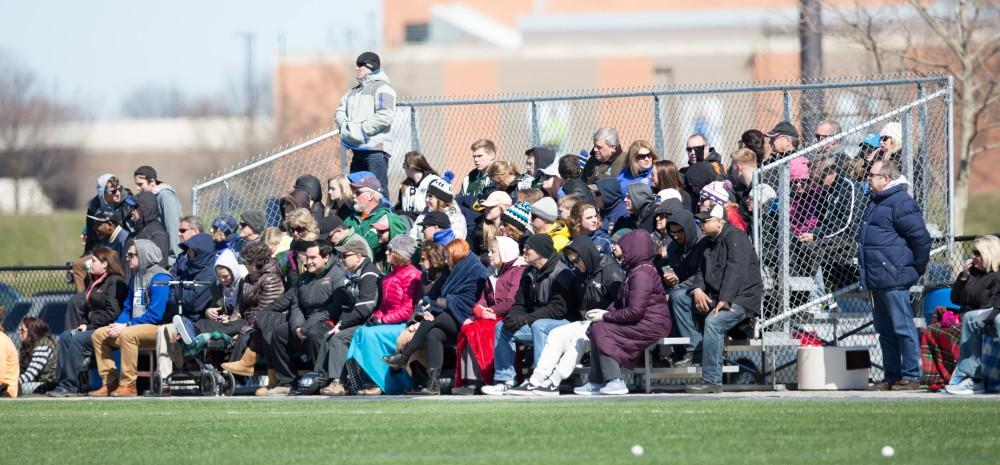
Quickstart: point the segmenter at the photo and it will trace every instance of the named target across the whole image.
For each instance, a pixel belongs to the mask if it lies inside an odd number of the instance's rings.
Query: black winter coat
[[[1000,271],[989,272],[972,268],[959,274],[952,288],[951,301],[962,306],[958,313],[962,313],[972,310],[991,308],[1000,308]]]
[[[749,313],[756,314],[760,313],[763,288],[758,257],[747,235],[734,227],[727,224],[716,238],[709,237],[702,261],[692,283],[692,289],[697,288],[703,290],[714,302],[723,301],[740,305]]]

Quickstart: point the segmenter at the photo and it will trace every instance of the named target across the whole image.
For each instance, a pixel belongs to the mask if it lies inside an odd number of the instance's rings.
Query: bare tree
[[[73,107],[61,103],[47,94],[42,85],[35,75],[8,58],[0,56],[0,125],[0,171],[13,179],[15,212],[20,211],[21,204],[20,193],[21,182],[26,179],[37,178],[50,197],[60,206],[66,206],[66,202],[72,203],[73,198],[67,198],[68,191],[58,189],[58,183],[48,182],[59,178],[61,173],[72,172],[79,150],[79,144],[73,144],[66,140],[54,141],[56,125],[78,117],[79,113]]]
[[[873,59],[875,72],[906,71],[919,74],[946,73],[954,76],[957,113],[957,166],[954,198],[957,215],[955,228],[958,233],[962,233],[968,198],[970,170],[975,157],[987,151],[1000,149],[1000,143],[988,139],[990,131],[1000,127],[1000,90],[997,76],[1000,72],[1000,3],[996,0],[959,0],[935,2],[907,0],[908,4],[902,8],[894,6],[874,9],[857,2],[851,11],[827,5],[841,20],[843,35],[861,45]]]

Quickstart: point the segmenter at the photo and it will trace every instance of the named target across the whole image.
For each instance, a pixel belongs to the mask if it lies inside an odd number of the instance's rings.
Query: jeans
[[[747,311],[738,304],[732,303],[729,310],[720,310],[714,315],[706,315],[704,333],[702,344],[702,377],[706,382],[718,385],[722,383],[723,352],[726,332],[736,326],[747,317]]]
[[[673,321],[677,328],[680,335],[689,339],[689,344],[685,347],[688,353],[694,352],[702,343],[702,335],[698,328],[694,319],[693,310],[693,299],[689,293],[691,289],[677,289],[670,292],[669,297],[669,302],[672,315]]]
[[[381,151],[370,151],[352,150],[353,155],[350,166],[350,172],[364,171],[368,171],[374,174],[381,184],[383,195],[388,195],[388,180],[387,176],[389,155],[385,152]]]
[[[887,290],[871,290],[874,301],[873,314],[873,325],[879,336],[886,382],[907,381],[920,381],[920,351],[919,340],[913,319],[908,289],[889,289]]]
[[[79,375],[82,367],[82,363],[85,358],[93,354],[92,336],[95,330],[89,330],[75,333],[68,329],[59,336],[59,346],[57,360],[57,387],[73,392],[79,391]]]
[[[982,336],[996,336],[996,333],[987,332],[987,318],[992,309],[970,311],[962,315],[962,331],[960,339],[960,347],[959,358],[956,365],[955,372],[960,372],[970,378],[981,378],[981,359],[983,344]],[[994,318],[994,331],[1000,331],[1000,314]]]
[[[516,349],[516,343],[531,345],[535,348],[534,353],[534,361],[536,365],[549,333],[555,328],[570,323],[566,320],[541,319],[535,321],[529,325],[524,325],[512,334],[505,332],[502,324],[498,324],[496,328],[494,354],[494,379],[495,383],[510,382],[515,378],[514,360]]]

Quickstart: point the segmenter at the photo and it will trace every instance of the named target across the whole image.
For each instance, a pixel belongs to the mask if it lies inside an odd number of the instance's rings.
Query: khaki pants
[[[109,382],[108,377],[115,367],[113,352],[114,348],[119,348],[121,357],[120,386],[130,386],[135,384],[138,359],[138,353],[140,349],[155,349],[158,326],[150,324],[125,327],[117,337],[109,336],[110,327],[103,327],[96,330],[92,337],[93,346],[100,376],[105,383]]]
[[[175,366],[179,366],[183,368],[183,350],[181,344],[177,342],[177,332],[174,324],[165,324],[157,328],[156,343],[157,371],[164,381],[172,373]]]

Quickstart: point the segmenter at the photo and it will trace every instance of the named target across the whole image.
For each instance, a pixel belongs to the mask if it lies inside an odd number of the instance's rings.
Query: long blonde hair
[[[633,177],[634,176],[638,176],[641,171],[636,157],[641,149],[645,149],[648,150],[654,163],[659,160],[659,157],[649,141],[639,139],[632,142],[626,154],[626,162]]]
[[[983,265],[987,272],[995,272],[1000,270],[1000,238],[994,235],[983,235],[976,238],[973,243],[974,251],[978,251],[982,259]]]

